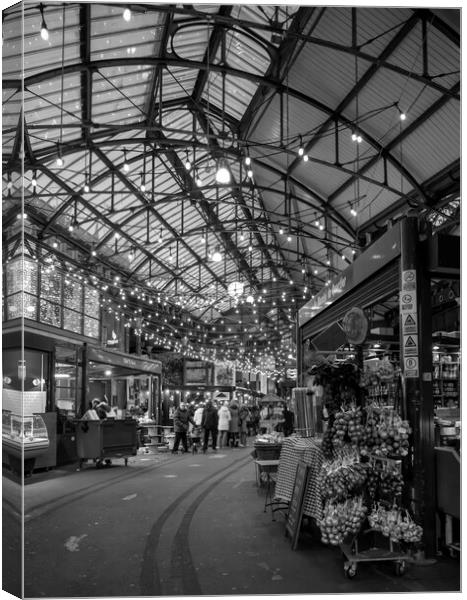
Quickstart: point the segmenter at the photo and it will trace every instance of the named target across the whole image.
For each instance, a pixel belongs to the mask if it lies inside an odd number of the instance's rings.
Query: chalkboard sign
[[[309,465],[299,460],[297,467],[294,485],[288,511],[286,522],[286,533],[291,537],[292,545],[292,549],[295,550],[297,546],[298,539],[303,513],[303,506],[305,491],[307,486],[309,474]]]

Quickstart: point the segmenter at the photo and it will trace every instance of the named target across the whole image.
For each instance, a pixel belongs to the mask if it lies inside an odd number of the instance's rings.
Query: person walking
[[[240,444],[239,442],[240,447],[245,447],[247,444],[247,439],[248,429],[250,417],[250,413],[247,404],[242,403],[239,410],[239,418],[240,440]]]
[[[204,429],[203,452],[206,453],[208,445],[209,440],[209,436],[211,436],[211,442],[212,450],[216,451],[217,447],[216,447],[218,431],[218,413],[217,409],[213,406],[211,401],[207,401],[202,415],[201,425]]]
[[[227,441],[229,430],[229,423],[231,419],[230,411],[228,405],[228,401],[225,401],[223,405],[218,409],[218,447],[222,448],[227,446]]]
[[[177,453],[180,442],[182,442],[184,452],[188,452],[188,447],[187,434],[190,422],[194,425],[193,419],[187,407],[185,402],[181,401],[179,406],[174,413],[174,426],[175,438],[172,453]]]
[[[237,401],[233,400],[230,405],[229,410],[230,410],[231,418],[229,424],[229,443],[231,447],[238,447],[239,439],[239,411]]]

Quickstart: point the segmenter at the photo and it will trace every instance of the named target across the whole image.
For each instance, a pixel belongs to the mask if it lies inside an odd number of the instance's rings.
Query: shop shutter
[[[390,297],[398,294],[400,286],[400,259],[398,258],[390,263],[356,287],[320,313],[304,325],[301,332],[303,341],[313,337],[333,323],[340,321],[353,306],[365,309]]]

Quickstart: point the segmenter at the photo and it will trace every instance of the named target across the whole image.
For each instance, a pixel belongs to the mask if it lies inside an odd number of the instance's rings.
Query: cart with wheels
[[[344,573],[346,577],[351,578],[355,577],[358,564],[362,562],[393,562],[396,575],[401,576],[406,572],[408,563],[410,559],[409,555],[402,551],[398,550],[390,539],[387,540],[388,544],[386,548],[381,544],[376,545],[372,544],[367,548],[363,550],[359,548],[359,538],[366,535],[370,539],[374,540],[375,530],[369,529],[364,532],[354,537],[353,539],[344,541],[340,546],[344,560]]]
[[[132,418],[120,420],[112,419],[106,419],[98,421],[77,421],[76,434],[77,453],[79,460],[79,470],[87,460],[93,460],[96,467],[109,466],[112,458],[123,458],[126,467],[128,463],[128,457],[136,455],[138,446],[137,439],[137,422]]]

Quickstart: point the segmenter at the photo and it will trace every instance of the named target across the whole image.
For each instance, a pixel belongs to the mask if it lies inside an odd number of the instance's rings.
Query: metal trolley
[[[339,545],[344,558],[344,572],[347,578],[351,578],[355,577],[357,570],[358,563],[365,562],[394,562],[395,574],[401,576],[406,572],[408,563],[411,559],[409,555],[398,548],[398,544],[395,544],[391,539],[384,536],[374,529],[368,528],[359,532],[353,537],[346,540]],[[380,457],[372,455],[369,461],[382,463],[383,468],[395,468],[400,470],[402,465],[401,460],[387,457]],[[366,549],[361,549],[363,545]]]
[[[77,453],[79,460],[79,469],[89,459],[93,460],[98,468],[103,464],[111,464],[111,458],[124,458],[125,466],[128,464],[128,457],[136,455],[138,446],[137,437],[137,423],[133,418],[123,420],[107,419],[96,421],[85,421],[81,420],[76,423],[76,435]]]
[[[360,533],[351,540],[340,544],[344,559],[344,573],[349,578],[355,577],[357,570],[357,565],[362,562],[389,561],[394,562],[395,570],[396,575],[401,576],[406,572],[409,558],[406,553],[396,550],[392,541],[388,538],[388,547],[384,548],[380,545],[363,550],[359,550],[359,537],[364,536],[369,536],[374,534],[374,530],[370,529]]]

